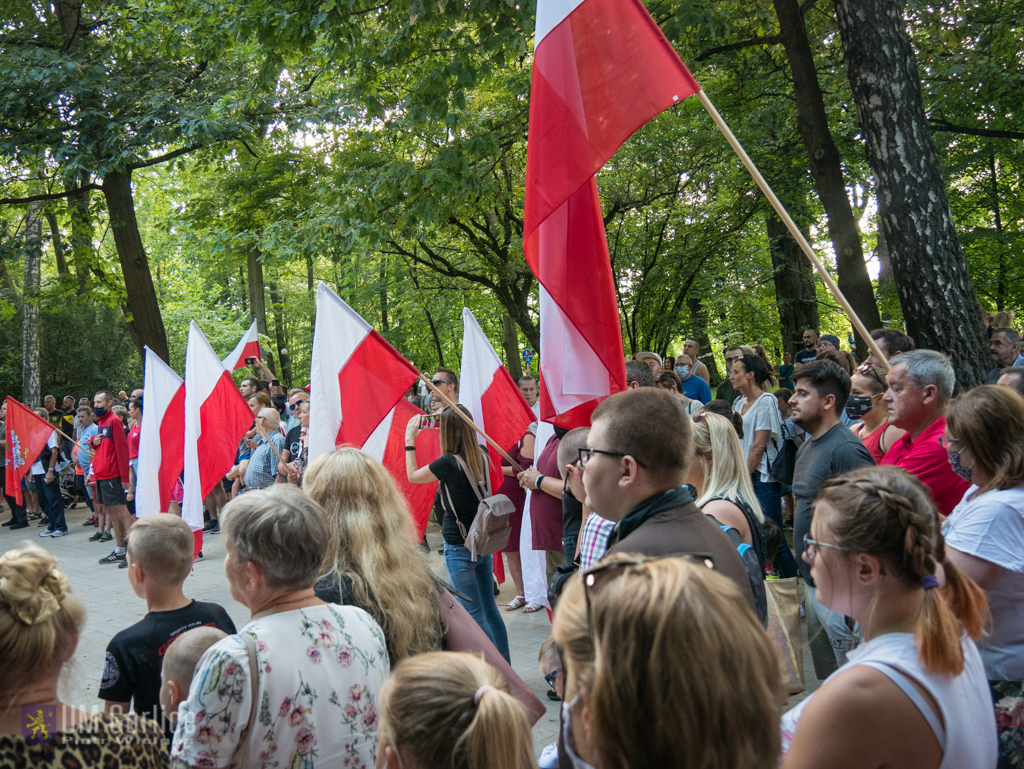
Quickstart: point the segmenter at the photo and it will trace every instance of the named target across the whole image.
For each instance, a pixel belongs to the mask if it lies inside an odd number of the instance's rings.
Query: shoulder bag
[[[249,634],[241,633],[242,638],[247,648],[249,667],[251,705],[250,712],[246,726],[239,734],[240,740],[232,759],[231,769],[249,769],[250,737],[260,707],[259,694],[259,666],[254,639]]]
[[[444,484],[448,502],[466,546],[470,550],[472,562],[478,560],[480,556],[491,555],[503,549],[507,546],[511,530],[509,515],[515,511],[515,506],[505,494],[491,494],[490,478],[485,462],[485,479],[484,484],[486,496],[482,495],[478,483],[474,479],[463,459],[457,455],[453,455],[467,478],[479,502],[476,514],[468,531],[459,519],[447,485]]]

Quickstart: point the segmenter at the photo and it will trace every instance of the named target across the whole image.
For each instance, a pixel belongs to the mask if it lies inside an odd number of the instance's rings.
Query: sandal
[[[514,611],[526,606],[525,596],[517,595],[514,599],[505,605],[504,610],[507,611]]]
[[[531,602],[527,604],[523,610],[523,613],[534,613],[541,610],[547,608],[543,605],[535,602]]]

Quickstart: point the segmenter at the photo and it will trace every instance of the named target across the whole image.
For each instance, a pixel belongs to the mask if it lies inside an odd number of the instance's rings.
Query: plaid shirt
[[[580,547],[580,573],[586,572],[591,569],[595,563],[603,557],[607,549],[608,537],[616,523],[603,518],[595,513],[591,513],[586,520],[579,535]]]
[[[262,489],[274,483],[277,475],[278,459],[267,439],[261,436],[258,444],[252,452],[244,477],[245,486],[249,489]],[[284,436],[276,429],[269,432],[269,440],[279,452],[283,451],[284,445]]]

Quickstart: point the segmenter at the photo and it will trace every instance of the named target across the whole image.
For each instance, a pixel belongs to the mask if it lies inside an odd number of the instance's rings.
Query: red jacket
[[[90,446],[94,452],[91,468],[91,472],[97,480],[107,480],[119,478],[126,484],[129,480],[128,445],[122,422],[115,413],[109,412],[96,422],[99,429],[98,437],[102,439],[98,447],[92,442]]]

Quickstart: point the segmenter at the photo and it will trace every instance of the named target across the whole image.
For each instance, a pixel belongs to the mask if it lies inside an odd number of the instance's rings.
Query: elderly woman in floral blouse
[[[390,669],[383,632],[367,612],[354,607],[326,603],[315,596],[313,588],[322,566],[329,534],[321,507],[302,491],[284,484],[244,495],[230,502],[221,513],[227,553],[224,566],[233,597],[252,611],[251,620],[240,632],[213,645],[198,663],[187,698],[180,706],[171,757],[173,767],[277,766],[282,767],[374,767],[376,756],[379,691]],[[246,735],[252,701],[247,635],[255,644],[259,708]]]

